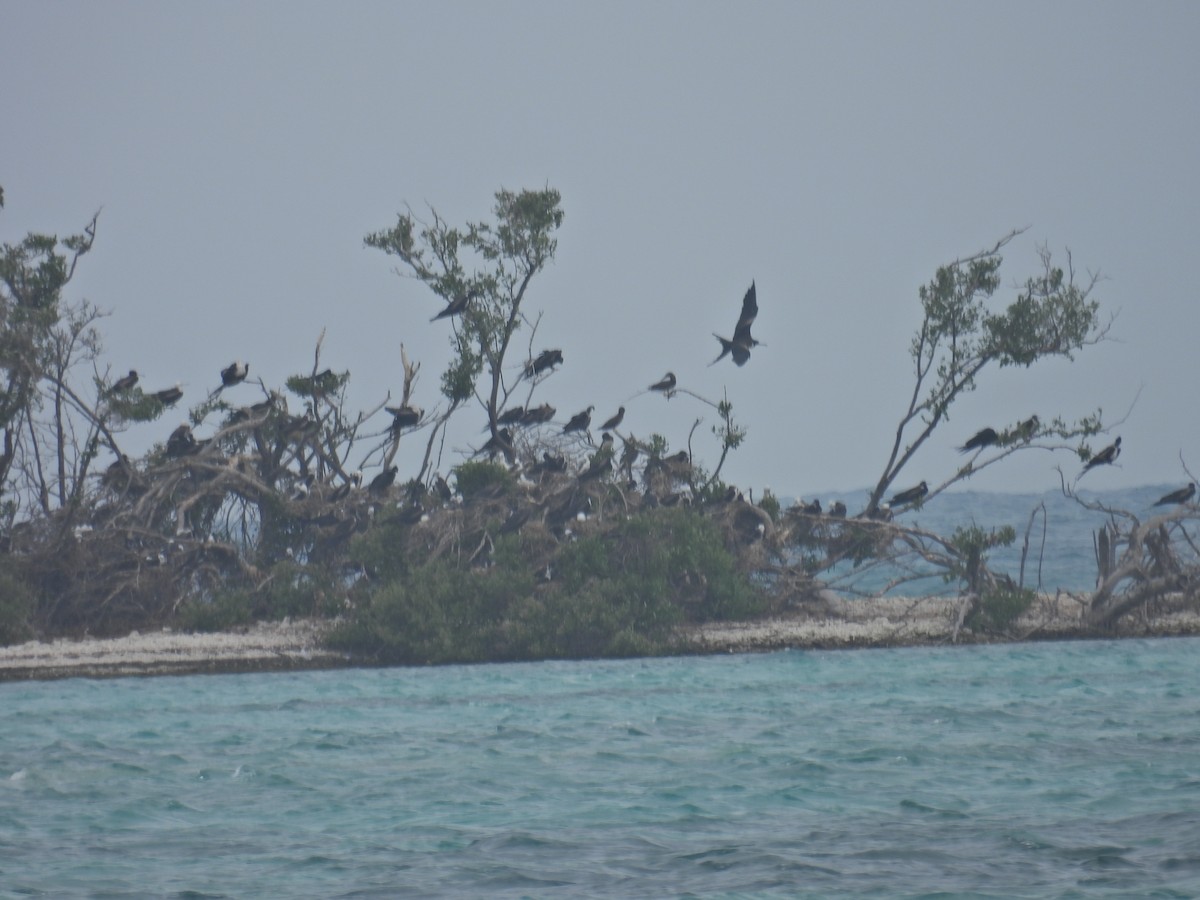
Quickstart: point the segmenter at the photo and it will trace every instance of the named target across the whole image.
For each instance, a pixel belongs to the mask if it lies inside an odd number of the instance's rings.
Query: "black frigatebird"
[[[244,381],[248,374],[248,364],[238,360],[221,370],[222,387],[230,387],[238,384]]]
[[[608,431],[614,429],[620,425],[623,419],[625,412],[625,407],[620,405],[618,412],[607,420],[605,422],[601,427],[601,431]]]
[[[588,431],[591,420],[591,414],[595,407],[590,405],[587,409],[573,416],[563,428],[563,433],[567,433],[575,431]]]
[[[111,387],[111,391],[115,393],[125,392],[133,388],[138,382],[139,376],[136,370],[131,369],[127,375],[114,382]]]
[[[368,487],[369,493],[375,496],[381,496],[385,495],[393,484],[397,476],[398,470],[398,465],[393,465],[373,478]]]
[[[556,413],[556,409],[547,403],[543,403],[538,407],[527,409],[521,417],[520,424],[524,426],[543,424],[552,420]]]
[[[560,349],[545,349],[535,359],[527,361],[525,365],[525,372],[528,377],[535,377],[547,370],[552,370],[555,366],[563,364],[563,355]]]
[[[502,428],[497,431],[474,455],[486,453],[493,457],[498,453],[508,453],[512,451],[513,447],[513,436],[510,428]]]
[[[988,427],[979,431],[966,442],[962,447],[958,448],[960,453],[965,453],[975,449],[979,449],[997,444],[999,440],[999,436],[993,428]]]
[[[898,506],[913,503],[920,500],[928,494],[928,487],[926,481],[922,481],[919,485],[905,490],[898,493],[891,498],[889,502],[889,506]]]
[[[1163,496],[1152,505],[1156,506],[1160,505],[1183,504],[1190,502],[1196,493],[1196,485],[1193,481],[1187,487],[1176,490]]]
[[[522,407],[514,407],[503,412],[497,416],[497,424],[503,426],[512,425],[521,423],[527,413],[526,409]],[[489,424],[485,429],[491,426]]]
[[[469,291],[457,296],[449,302],[445,308],[444,308],[430,320],[431,322],[461,314],[467,309],[470,303],[477,295],[477,291]]]
[[[197,442],[189,425],[185,423],[177,427],[169,436],[166,445],[166,451],[169,456],[182,456],[193,452],[197,447]]]
[[[398,407],[385,407],[385,410],[393,416],[392,429],[396,431],[417,425],[424,413],[422,408],[405,404]]]
[[[667,372],[665,376],[657,382],[649,386],[648,390],[660,392],[668,396],[673,393],[677,383],[676,375],[672,372]]]
[[[176,384],[175,386],[155,392],[152,396],[157,400],[167,406],[172,406],[184,395],[180,384]]]
[[[1118,436],[1113,443],[1106,447],[1090,459],[1085,465],[1081,475],[1095,467],[1101,465],[1113,464],[1120,454],[1121,450],[1121,443],[1122,439]]]
[[[709,365],[714,365],[727,355],[731,354],[735,365],[742,366],[749,360],[751,349],[761,343],[751,336],[751,327],[758,313],[755,284],[752,280],[752,284],[744,296],[741,313],[737,322],[732,340],[713,334],[721,344],[722,348],[720,355]]]

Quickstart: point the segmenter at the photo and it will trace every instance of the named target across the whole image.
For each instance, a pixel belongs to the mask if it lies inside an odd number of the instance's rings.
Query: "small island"
[[[114,373],[103,365],[97,308],[62,296],[80,260],[94,248],[98,218],[68,239],[35,234],[2,250],[0,305],[3,317],[0,484],[0,677],[262,670],[350,665],[428,664],[822,647],[856,647],[1111,635],[1195,633],[1199,554],[1188,528],[1197,518],[1194,483],[1162,497],[1149,518],[1114,508],[1096,535],[1097,589],[1085,595],[1038,595],[1023,577],[1037,510],[1025,530],[966,523],[947,536],[922,530],[901,516],[1015,454],[1037,449],[1058,454],[1063,494],[1073,498],[1078,480],[1114,462],[1122,448],[1119,434],[1095,451],[1088,441],[1113,430],[1098,412],[1071,421],[1047,411],[989,425],[955,441],[963,463],[935,480],[909,481],[913,461],[940,430],[952,405],[990,370],[1072,355],[1108,337],[1093,290],[1042,252],[1042,266],[1000,305],[1002,251],[1020,232],[943,267],[919,293],[920,319],[910,346],[915,386],[862,508],[758,494],[721,479],[726,461],[749,435],[731,400],[694,393],[683,370],[629,384],[630,405],[599,412],[585,399],[563,411],[542,400],[542,387],[568,363],[571,348],[541,346],[526,294],[555,254],[564,214],[557,190],[497,191],[491,220],[454,228],[432,209],[424,222],[410,210],[364,243],[399,261],[400,271],[428,292],[431,333],[445,332],[454,351],[434,399],[421,390],[420,362],[398,347],[402,384],[370,410],[351,410],[345,396],[351,373],[322,365],[320,339],[306,368],[275,386],[255,377],[252,361],[214,360],[212,389],[191,401],[184,423],[168,430],[162,420],[185,400],[180,385],[142,385],[136,368]],[[752,333],[762,298],[750,277],[745,295],[730,300],[731,329],[715,334],[714,363],[735,372],[766,351]],[[690,432],[672,442],[632,411],[656,403],[691,403],[698,412]],[[448,454],[444,445],[448,423],[475,417],[478,445]],[[1023,540],[1019,577],[992,572],[989,553]],[[933,575],[950,585],[950,597],[905,598],[905,585]],[[162,440],[138,459],[124,452],[127,432],[157,427]],[[424,448],[419,467],[402,472],[396,454],[412,442]]]

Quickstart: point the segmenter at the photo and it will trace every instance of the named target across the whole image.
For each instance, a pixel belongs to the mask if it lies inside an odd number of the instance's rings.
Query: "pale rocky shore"
[[[327,620],[286,620],[255,625],[238,631],[218,633],[147,632],[106,639],[59,640],[0,647],[0,681],[86,677],[278,671],[356,666],[356,660],[321,647]],[[767,651],[790,648],[812,649],[888,647],[999,641],[995,636],[977,637],[960,626],[963,601],[956,598],[915,598],[843,599],[829,596],[819,609],[755,622],[716,623],[688,628],[681,636],[680,652],[702,653]],[[1042,596],[1016,623],[1008,640],[1073,639],[1107,637],[1150,637],[1200,634],[1200,607],[1182,596],[1161,602],[1148,615],[1127,617],[1116,630],[1099,633],[1082,624],[1084,597],[1064,593]]]

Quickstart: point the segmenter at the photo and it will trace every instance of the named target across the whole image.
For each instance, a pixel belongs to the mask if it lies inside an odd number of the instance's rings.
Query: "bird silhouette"
[[[1085,465],[1081,475],[1100,465],[1108,465],[1113,464],[1120,454],[1122,438],[1118,436],[1113,443],[1106,447],[1090,459]]]
[[[525,365],[525,372],[528,377],[535,377],[547,370],[552,370],[555,366],[563,364],[563,355],[560,349],[548,349],[542,351],[537,358],[527,361]]]
[[[1023,440],[1028,441],[1035,435],[1040,425],[1040,421],[1037,415],[1033,415],[1028,419],[1018,425],[1018,433]]]
[[[397,407],[385,407],[386,411],[393,416],[392,429],[397,432],[404,428],[416,426],[424,415],[422,408],[405,404]]]
[[[620,405],[618,412],[603,423],[601,427],[601,431],[609,431],[619,426],[623,420],[625,412],[625,407]]]
[[[589,406],[587,409],[573,416],[563,428],[563,433],[567,433],[575,431],[586,431],[590,428],[591,416],[594,406]]]
[[[459,315],[466,311],[470,303],[477,295],[477,291],[468,291],[453,298],[441,311],[431,318],[430,322]]]
[[[996,444],[999,440],[999,436],[994,429],[988,427],[979,431],[966,442],[962,447],[958,448],[960,453],[964,453]]]
[[[922,481],[919,485],[900,492],[893,496],[889,502],[889,506],[898,506],[913,503],[925,497],[928,493],[928,487],[926,481]]]
[[[369,493],[375,496],[382,496],[386,494],[394,482],[398,472],[398,466],[393,465],[373,478],[368,487]]]
[[[1169,493],[1162,497],[1153,504],[1155,506],[1177,504],[1184,504],[1190,502],[1196,493],[1196,485],[1193,481],[1188,486]]]
[[[673,393],[677,383],[676,375],[672,372],[667,372],[665,376],[657,382],[649,386],[648,390],[660,392],[668,396]]]
[[[238,360],[221,370],[222,387],[229,387],[234,386],[244,381],[248,374],[249,364]]]
[[[552,420],[557,410],[546,402],[537,407],[525,410],[521,418],[520,425],[525,426],[544,424]]]
[[[736,324],[732,340],[713,333],[722,346],[721,354],[709,365],[714,365],[727,355],[731,355],[736,365],[742,366],[749,360],[751,349],[761,343],[751,336],[751,327],[758,313],[755,282],[753,282],[744,296],[741,313]]]
[[[137,384],[139,377],[137,371],[131,369],[127,375],[114,382],[111,387],[111,391],[115,393],[119,393],[127,391],[131,389]]]
[[[184,395],[180,385],[176,384],[175,386],[155,392],[152,396],[157,400],[166,406],[173,406]]]

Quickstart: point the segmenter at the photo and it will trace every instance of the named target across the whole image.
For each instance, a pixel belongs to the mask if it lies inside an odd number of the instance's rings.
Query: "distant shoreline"
[[[42,680],[167,675],[249,673],[361,667],[371,664],[321,647],[321,640],[331,623],[323,620],[287,620],[262,623],[234,632],[208,633],[148,632],[107,639],[57,640],[0,647],[0,681]],[[821,610],[749,622],[720,622],[688,627],[680,632],[680,654],[767,652],[784,649],[858,649],[953,644],[963,600],[945,597],[856,599],[828,598]],[[1043,640],[1095,639],[1200,635],[1200,607],[1179,594],[1159,604],[1152,614],[1126,617],[1115,630],[1101,631],[1086,627],[1081,620],[1085,595],[1061,593],[1041,596],[1011,629],[1011,638],[974,634],[959,628],[957,644],[1002,643]]]

